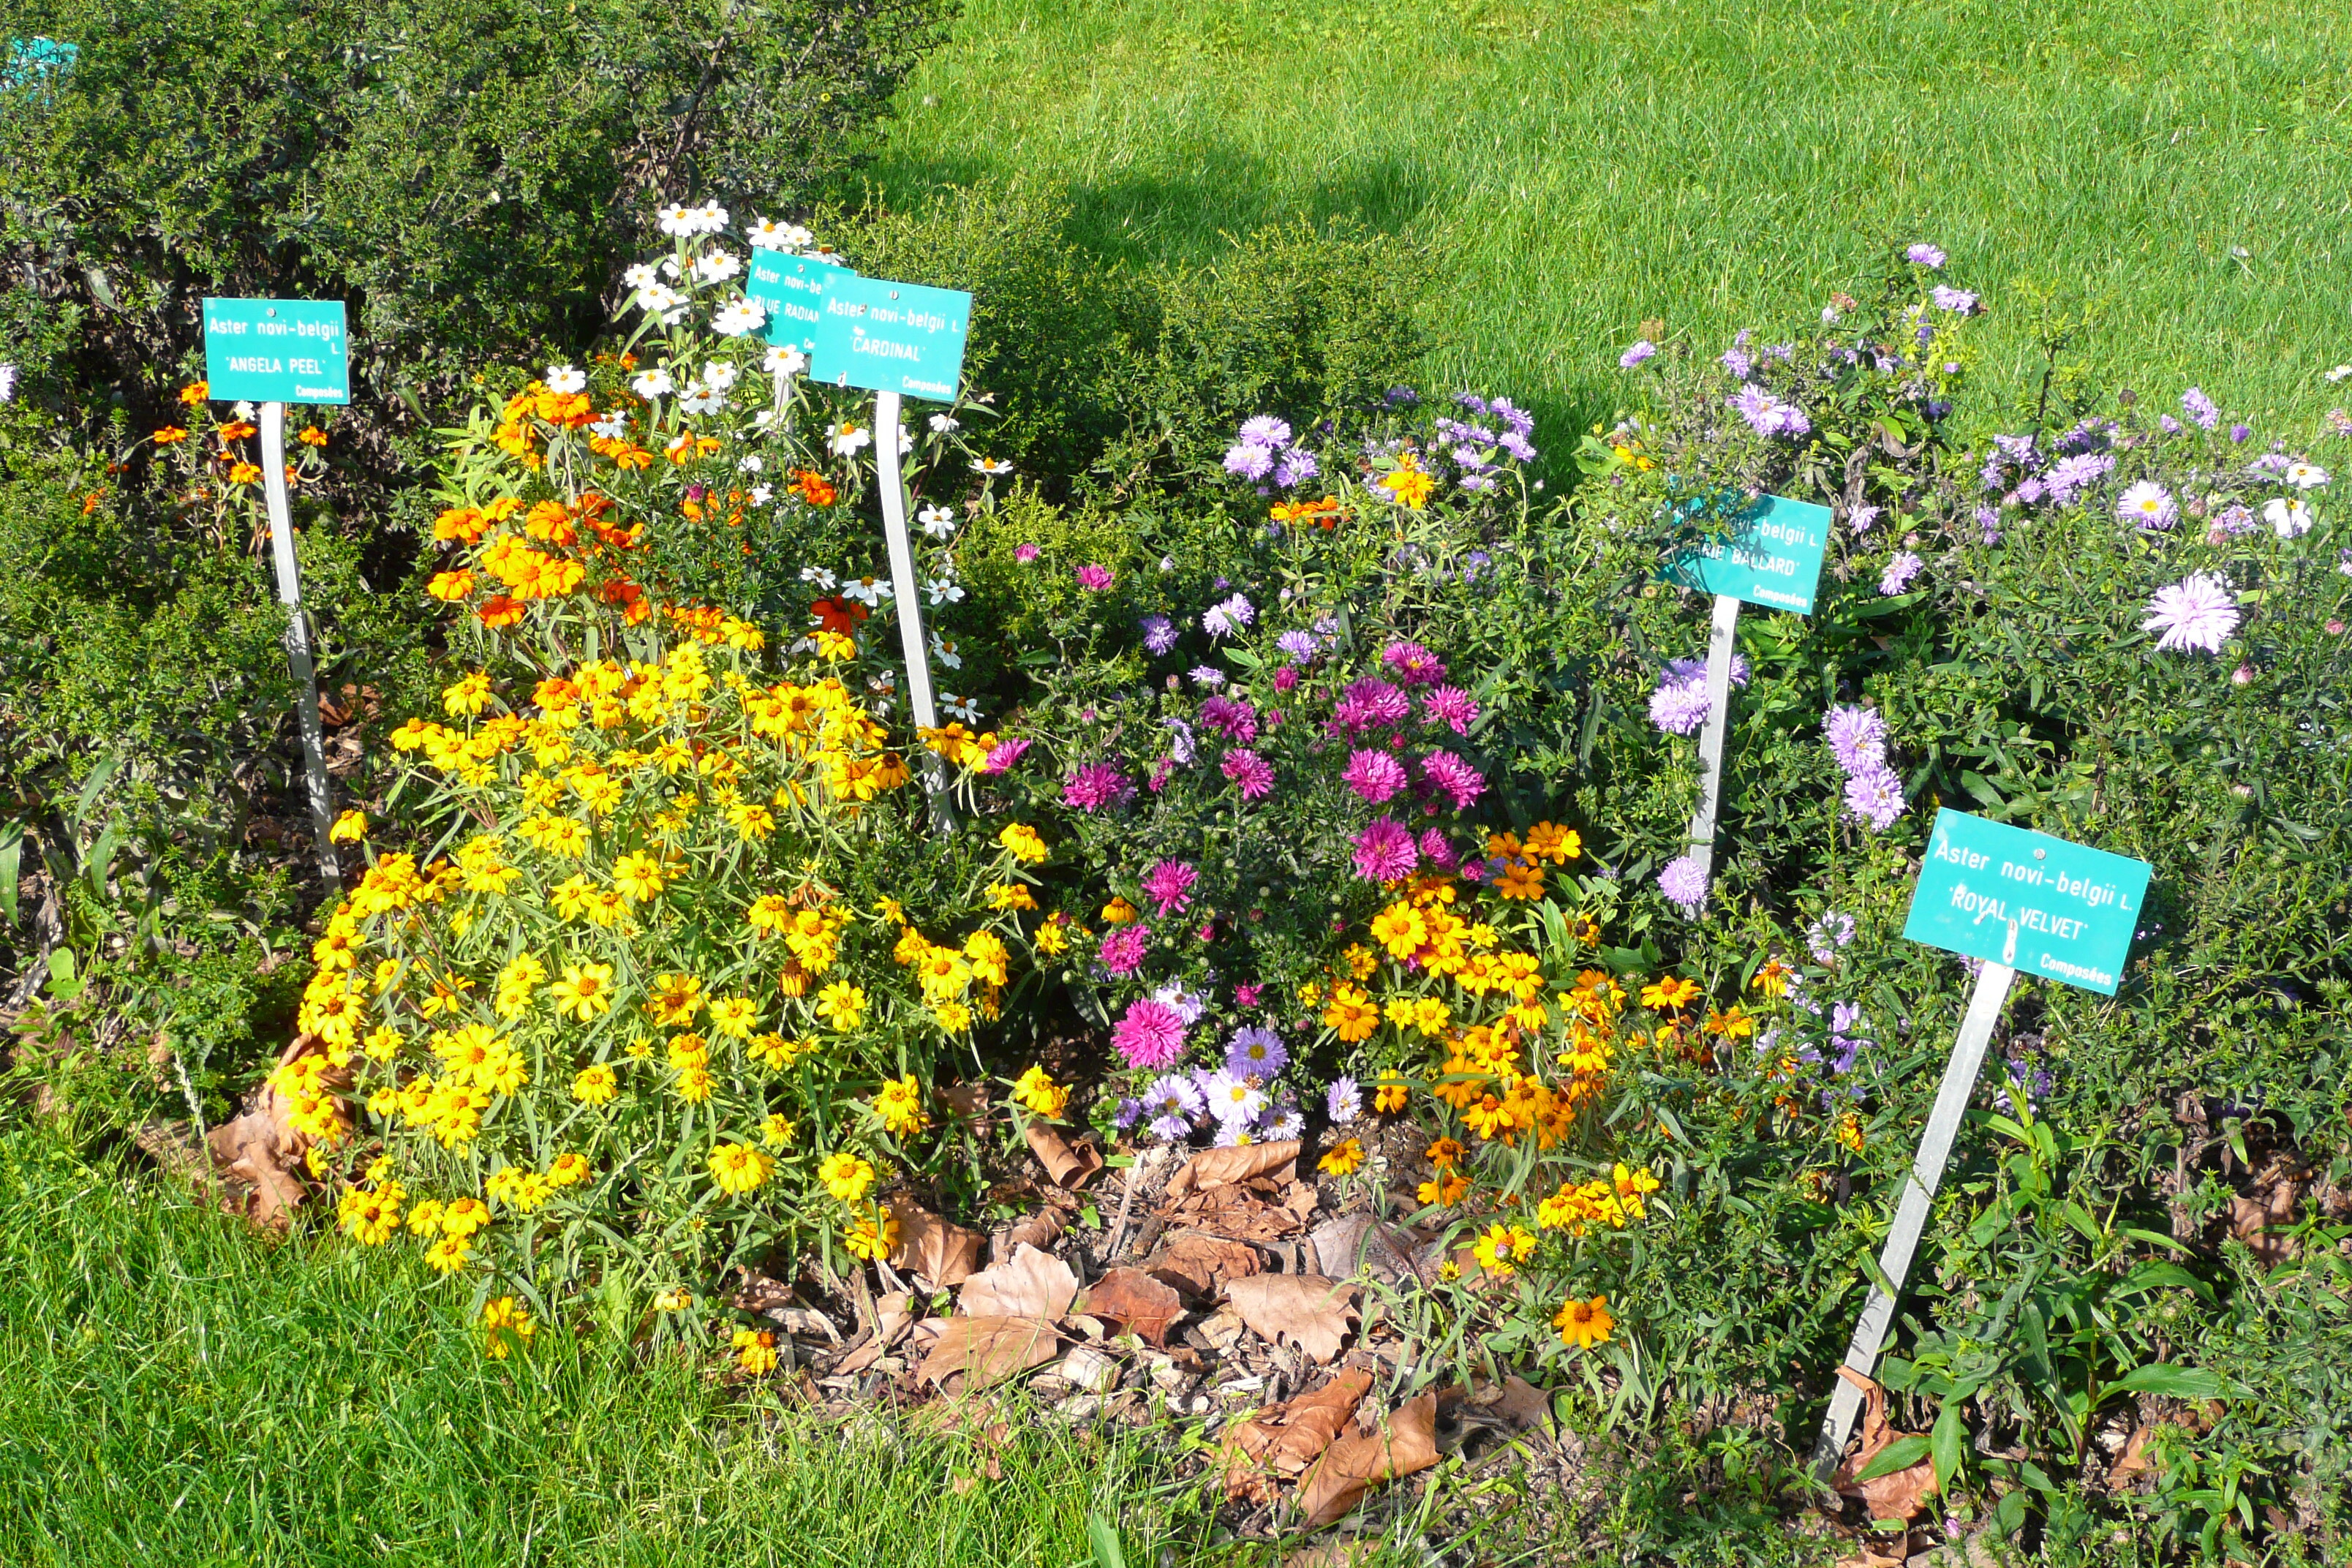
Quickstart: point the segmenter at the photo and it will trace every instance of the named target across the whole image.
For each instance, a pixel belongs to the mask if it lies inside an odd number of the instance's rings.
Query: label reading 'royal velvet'
[[[829,279],[856,277],[853,268],[811,257],[754,247],[751,252],[744,284],[745,296],[767,307],[767,318],[759,334],[769,343],[812,352],[814,346],[822,319],[822,301]]]
[[[1767,495],[1744,512],[1728,536],[1687,549],[1667,563],[1661,574],[1669,582],[1761,606],[1808,615],[1812,611],[1832,514],[1829,508]]]
[[[214,400],[341,405],[350,402],[344,303],[327,301],[207,298],[203,303],[208,395]]]
[[[971,300],[970,293],[837,274],[826,279],[811,359],[810,378],[822,383],[952,403],[958,394]]]
[[[2110,995],[2116,993],[2151,875],[2149,864],[1947,808],[1937,815],[1904,931],[1906,938]]]

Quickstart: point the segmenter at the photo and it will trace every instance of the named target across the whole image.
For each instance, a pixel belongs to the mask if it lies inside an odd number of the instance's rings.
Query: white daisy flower
[[[730,303],[714,313],[711,323],[713,331],[722,336],[739,337],[757,330],[763,323],[766,314],[764,307],[755,300],[740,300]]]
[[[624,273],[624,282],[632,290],[642,290],[657,283],[658,275],[651,263],[639,263],[627,268]]]
[[[2290,465],[2284,476],[2286,482],[2299,489],[2307,490],[2326,486],[2330,481],[2330,474],[2305,459]]]
[[[691,211],[689,216],[696,230],[704,233],[717,233],[725,230],[730,216],[724,208],[711,202]]]
[[[625,412],[616,410],[590,424],[588,428],[593,435],[606,439],[617,439],[625,433],[628,426],[628,416]]]
[[[702,379],[707,385],[718,391],[730,391],[738,383],[740,373],[736,366],[723,363],[709,364],[702,373]]]
[[[739,471],[748,473],[757,473],[762,471],[764,465],[763,458],[756,452],[743,457],[737,465]]]
[[[661,232],[676,237],[687,237],[697,231],[688,208],[673,203],[659,209],[657,216]]]
[[[698,385],[688,386],[679,396],[678,406],[682,412],[694,415],[714,412],[726,406],[725,395]]]
[[[944,435],[955,433],[961,428],[960,422],[950,416],[944,414],[935,414],[929,416],[929,426],[933,432]]]
[[[956,524],[957,511],[954,507],[936,504],[922,509],[918,515],[925,532],[932,537],[943,539],[952,534]]]
[[[877,606],[883,600],[893,596],[894,590],[887,580],[867,577],[844,582],[839,590],[844,596],[871,607]]]
[[[632,390],[641,397],[651,399],[670,394],[676,386],[666,367],[657,366],[641,373],[631,381]]]
[[[1000,477],[1009,475],[1013,472],[1013,465],[1007,460],[982,458],[975,460],[971,464],[971,470],[989,477]]]
[[[551,391],[562,395],[575,394],[584,390],[588,381],[585,373],[568,364],[559,364],[547,367],[544,381]]]
[[[714,250],[697,258],[693,264],[693,271],[698,279],[709,282],[723,281],[735,276],[741,271],[741,264],[736,257],[728,252]]]
[[[961,602],[966,595],[964,590],[951,579],[942,578],[929,581],[924,584],[930,605],[935,605],[944,603]]]
[[[750,493],[751,503],[754,506],[765,506],[772,497],[772,488],[765,484],[754,485]]]
[[[2307,505],[2302,500],[2273,499],[2263,507],[2263,517],[2280,539],[2294,539],[2310,531],[2314,521]]]
[[[2348,378],[2352,378],[2352,363],[2338,364],[2326,374],[2326,380],[2332,384],[2339,383]]]
[[[975,700],[943,695],[940,704],[941,710],[968,723],[976,723],[980,721],[982,710]]]
[[[851,456],[871,444],[872,437],[868,430],[851,423],[845,422],[828,426],[827,438],[830,450],[837,455]]]
[[[746,238],[753,247],[770,250],[784,250],[791,247],[787,239],[787,226],[761,217],[755,221],[746,231]]]
[[[762,369],[771,374],[796,374],[805,370],[807,363],[806,356],[800,349],[785,345],[774,345],[769,349],[762,362]]]
[[[785,225],[782,230],[786,248],[797,250],[807,247],[813,242],[813,232],[806,227],[797,225]]]
[[[955,643],[941,638],[934,629],[930,634],[931,656],[939,663],[950,668],[961,668],[963,662],[957,651]]]
[[[801,580],[814,584],[828,594],[835,588],[837,582],[834,574],[827,569],[811,566],[803,568],[800,574]]]

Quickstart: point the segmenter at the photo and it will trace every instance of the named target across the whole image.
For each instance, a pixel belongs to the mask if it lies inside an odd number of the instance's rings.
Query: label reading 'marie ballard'
[[[2115,994],[2151,876],[2149,864],[1946,808],[1937,815],[1903,935],[1912,940],[2109,995]]]
[[[1812,612],[1832,515],[1827,507],[1765,495],[1742,513],[1729,535],[1691,547],[1666,563],[1661,574],[1667,581],[1711,594],[1727,595],[1745,603],[1808,616]]]

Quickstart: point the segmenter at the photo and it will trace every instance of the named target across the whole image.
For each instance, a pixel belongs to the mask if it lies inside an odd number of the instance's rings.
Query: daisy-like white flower
[[[2305,502],[2298,499],[2277,498],[2268,501],[2263,510],[2263,518],[2280,539],[2293,539],[2309,531],[2313,525],[2314,520]]]
[[[982,712],[975,700],[958,698],[950,694],[942,694],[940,707],[943,711],[968,723],[978,723]]]
[[[724,230],[730,220],[730,216],[724,208],[711,202],[691,211],[689,215],[697,231],[704,233],[717,233]]]
[[[826,434],[829,448],[833,453],[842,456],[851,456],[871,444],[872,437],[869,430],[851,423],[844,422],[828,426]]]
[[[658,279],[658,275],[651,263],[637,263],[625,269],[623,276],[624,283],[633,290],[642,290],[655,285]]]
[[[925,532],[934,538],[945,539],[953,533],[956,523],[957,512],[955,507],[935,504],[922,509],[918,515]]]
[[[957,646],[954,642],[943,639],[934,628],[930,634],[931,656],[937,661],[949,668],[961,668],[963,662],[956,649]]]
[[[707,365],[702,374],[702,380],[708,386],[721,392],[730,391],[739,381],[740,372],[733,364],[720,363]]]
[[[1001,477],[1012,474],[1013,465],[1008,460],[982,458],[970,464],[972,470],[989,477]]]
[[[723,281],[735,276],[741,271],[741,263],[734,255],[724,251],[714,250],[697,258],[693,263],[692,271],[698,280],[709,282]]]
[[[730,302],[714,313],[711,322],[712,330],[721,336],[739,337],[757,330],[765,321],[766,312],[764,307],[757,301],[747,299]]]
[[[893,596],[894,589],[887,580],[868,577],[843,582],[839,589],[843,596],[853,599],[870,607],[877,606],[883,600]]]
[[[765,506],[772,496],[772,487],[765,484],[758,484],[753,487],[750,493],[749,499],[753,506]]]
[[[783,345],[774,345],[768,350],[762,361],[762,369],[770,374],[795,374],[803,372],[807,365],[806,356],[799,348]]]
[[[837,580],[833,573],[822,567],[810,566],[802,568],[800,575],[802,581],[814,584],[826,593],[831,593],[837,586]]]
[[[2119,500],[2116,510],[2119,517],[2144,529],[2160,530],[2171,528],[2177,520],[2177,510],[2173,495],[2153,480],[2143,479],[2130,486]]]
[[[2329,473],[2305,460],[2290,464],[2284,477],[2287,483],[2299,489],[2308,490],[2326,486],[2330,481]]]
[[[761,217],[755,221],[746,231],[746,238],[751,245],[758,248],[781,251],[793,248],[788,237],[790,227]]]
[[[2216,574],[2194,574],[2158,591],[2148,605],[2142,629],[2160,633],[2156,647],[2168,651],[2195,650],[2217,654],[2239,624],[2241,615],[2226,579]]]
[[[660,208],[657,216],[661,233],[677,237],[688,237],[698,231],[688,209],[680,205],[673,204]]]
[[[633,390],[638,396],[650,399],[669,394],[675,389],[675,384],[666,367],[657,366],[640,373],[633,379],[631,384]]]
[[[759,453],[752,453],[747,455],[739,460],[737,467],[740,472],[757,474],[764,469],[764,459]]]
[[[666,322],[674,324],[688,301],[686,296],[666,285],[656,284],[639,291],[635,300],[642,309],[662,317]]]
[[[587,427],[593,435],[608,440],[616,439],[625,434],[628,426],[629,419],[626,412],[616,410],[592,423]]]
[[[935,414],[929,416],[929,426],[932,431],[939,434],[953,434],[961,429],[961,423],[950,416],[944,414]]]
[[[549,390],[560,394],[574,394],[583,391],[588,382],[584,372],[567,364],[556,364],[547,368],[544,379]]]
[[[897,436],[898,455],[903,457],[911,452],[915,443],[915,437],[902,426],[898,428]]]
[[[2331,384],[2339,383],[2348,378],[2352,378],[2352,363],[2338,364],[2326,374],[2326,379]]]
[[[692,415],[698,415],[714,412],[725,406],[727,400],[724,394],[696,384],[691,384],[681,392],[677,405],[682,412]]]
[[[926,581],[925,587],[930,605],[936,605],[944,603],[961,602],[966,595],[961,585],[947,577]]]

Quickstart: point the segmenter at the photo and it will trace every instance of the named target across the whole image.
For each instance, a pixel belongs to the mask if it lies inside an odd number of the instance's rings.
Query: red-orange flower
[[[521,601],[507,595],[498,595],[484,602],[478,609],[477,614],[488,628],[499,629],[517,624],[524,618],[527,607]]]

